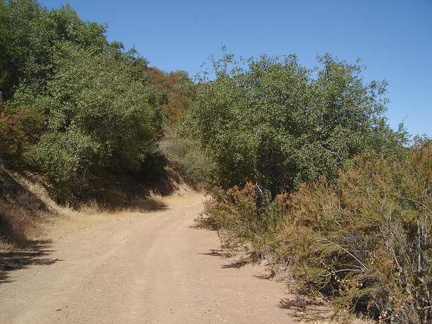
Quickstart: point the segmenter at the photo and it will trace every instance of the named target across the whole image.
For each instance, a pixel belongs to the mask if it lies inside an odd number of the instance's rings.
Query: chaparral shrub
[[[207,206],[207,212],[215,224],[253,242],[261,249],[273,251],[278,259],[288,261],[290,271],[304,291],[317,291],[332,300],[337,310],[347,309],[384,322],[405,323],[428,323],[432,321],[431,307],[432,277],[432,244],[431,237],[432,221],[432,143],[422,143],[409,150],[404,159],[392,160],[373,152],[359,155],[344,170],[340,171],[336,184],[332,184],[323,177],[318,183],[301,185],[297,191],[289,195],[281,195],[259,210],[253,185],[247,184],[244,189],[234,188],[210,201]]]

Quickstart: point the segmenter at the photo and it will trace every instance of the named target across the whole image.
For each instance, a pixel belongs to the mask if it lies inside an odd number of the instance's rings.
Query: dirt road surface
[[[216,232],[196,228],[194,220],[202,210],[203,195],[194,194],[189,197],[170,201],[164,210],[145,213],[137,213],[124,219],[72,233],[53,243],[39,242],[39,252],[34,255],[23,254],[20,269],[11,269],[0,285],[0,323],[240,323],[293,323],[286,310],[277,306],[285,296],[283,284],[256,278],[257,268],[251,265],[235,268],[215,251],[220,245]]]

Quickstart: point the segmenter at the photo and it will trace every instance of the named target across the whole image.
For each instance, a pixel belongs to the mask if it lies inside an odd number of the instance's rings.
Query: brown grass
[[[18,246],[22,247],[36,240],[48,240],[55,241],[72,233],[99,226],[111,222],[125,219],[135,214],[167,209],[169,205],[175,205],[197,193],[180,180],[170,185],[176,190],[165,196],[158,190],[149,190],[144,193],[131,195],[119,191],[112,197],[112,201],[103,200],[103,202],[92,200],[87,201],[78,208],[73,208],[66,206],[61,206],[51,199],[47,190],[47,185],[42,177],[31,173],[21,174],[2,170],[0,181],[1,188],[7,188],[7,193],[0,196],[0,220],[7,219],[0,226],[7,235],[0,235],[0,250],[6,251]]]

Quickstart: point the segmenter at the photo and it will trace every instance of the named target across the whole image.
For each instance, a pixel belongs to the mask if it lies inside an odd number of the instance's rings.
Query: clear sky
[[[401,121],[411,134],[426,134],[432,138],[432,0],[232,0],[42,0],[38,2],[48,8],[57,8],[68,2],[78,13],[83,20],[108,24],[108,39],[121,41],[127,49],[133,47],[153,65],[165,71],[186,70],[191,77],[202,69],[201,65],[210,55],[221,56],[221,45],[226,45],[228,51],[238,56],[249,57],[262,54],[275,55],[298,54],[301,64],[311,67],[316,65],[316,55],[328,53],[352,64],[359,57],[367,68],[363,75],[368,80],[387,80],[389,84],[387,96],[390,100],[386,114],[389,123],[395,130]]]

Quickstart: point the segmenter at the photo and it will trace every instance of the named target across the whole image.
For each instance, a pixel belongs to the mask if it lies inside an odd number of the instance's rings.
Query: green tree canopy
[[[76,13],[68,4],[57,10],[48,10],[41,6],[34,0],[2,0],[0,4],[0,71],[5,80],[1,88],[7,100],[11,99],[19,84],[24,83],[33,87],[35,92],[43,90],[46,81],[53,73],[53,56],[59,44],[66,41],[85,47],[92,47],[101,51],[109,45],[105,35],[107,27],[93,22],[83,22]]]
[[[161,127],[161,116],[157,93],[143,72],[145,61],[130,54],[123,54],[114,48],[102,53],[96,53],[91,49],[85,49],[65,41],[57,50],[54,56],[53,63],[55,67],[52,79],[47,82],[45,92],[36,96],[23,85],[15,94],[14,104],[18,106],[30,105],[38,107],[46,114],[46,130],[34,148],[34,157],[37,165],[59,185],[77,188],[81,186],[85,188],[91,176],[97,174],[101,168],[115,172],[125,172],[138,170],[146,157],[157,149],[156,143]]]
[[[217,167],[214,177],[217,185],[224,187],[243,184],[249,181],[257,181],[274,193],[295,188],[299,183],[315,180],[322,174],[333,180],[338,170],[346,160],[359,153],[371,149],[392,152],[400,148],[403,134],[392,131],[387,125],[384,115],[386,100],[383,96],[386,88],[386,82],[365,82],[361,75],[362,69],[359,65],[346,63],[327,55],[318,58],[318,66],[312,69],[301,66],[295,56],[288,56],[283,58],[263,56],[258,59],[234,61],[233,55],[227,55],[222,59],[213,61],[215,79],[211,81],[203,77],[201,81],[196,102],[189,116],[189,122],[193,125],[195,136],[210,154]]]
[[[57,10],[47,10],[34,0],[0,0],[0,90],[4,92],[5,104],[0,110],[0,128],[5,143],[0,149],[1,158],[7,162],[18,161],[22,158],[36,166],[52,180],[59,194],[65,198],[87,188],[92,178],[104,170],[113,173],[133,172],[141,168],[146,157],[157,150],[157,141],[161,133],[162,115],[160,107],[161,96],[152,83],[146,61],[133,50],[125,52],[121,42],[108,42],[105,35],[107,26],[81,20],[76,12],[68,4]],[[31,130],[37,128],[37,133],[33,135]]]

